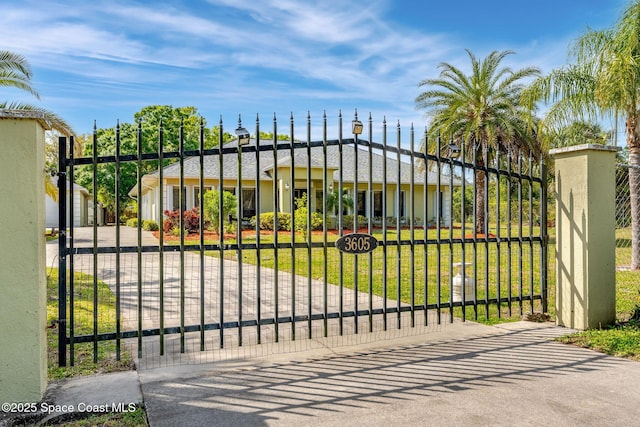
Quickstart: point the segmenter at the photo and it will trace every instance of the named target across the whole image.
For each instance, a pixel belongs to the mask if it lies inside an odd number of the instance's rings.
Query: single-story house
[[[89,226],[89,205],[91,201],[91,196],[88,190],[83,186],[74,183],[73,188],[73,215],[74,227]],[[46,194],[45,207],[45,220],[47,228],[59,228],[59,204]],[[70,225],[70,202],[71,184],[67,180],[67,190],[66,194],[67,202],[67,217],[66,219],[67,225]],[[51,179],[52,183],[57,187],[58,181],[58,177],[54,175]]]
[[[411,164],[403,160],[399,163],[395,154],[389,152],[386,161],[386,189],[384,185],[384,157],[381,152],[372,152],[372,191],[368,195],[369,169],[369,151],[365,146],[358,149],[357,168],[355,161],[356,152],[353,144],[344,144],[342,166],[343,191],[348,192],[354,202],[354,211],[366,217],[372,207],[374,217],[399,217],[405,219],[410,217],[411,201],[410,196],[414,197],[414,215],[418,225],[433,222],[438,216],[444,220],[444,224],[449,224],[449,175],[442,173],[438,195],[437,172],[429,172],[427,179],[427,204],[428,212],[424,212],[424,192],[425,172],[415,165],[414,170],[414,187],[411,195]],[[258,210],[256,204],[256,188],[260,188],[260,212],[292,212],[290,192],[294,191],[294,200],[307,192],[307,149],[296,149],[294,155],[294,183],[291,174],[292,159],[290,150],[279,150],[276,164],[273,150],[260,150],[259,171],[255,151],[242,153],[242,218],[251,218]],[[142,190],[136,186],[130,190],[129,195],[138,199],[142,218],[159,221],[165,210],[175,210],[179,208],[180,196],[180,163],[174,163],[163,168],[161,183],[159,170],[141,177]],[[323,177],[324,164],[323,147],[311,147],[311,195],[308,199],[310,210],[318,212],[323,212]],[[200,157],[191,157],[184,161],[184,205],[188,210],[199,205],[200,183]],[[224,190],[236,194],[238,190],[238,153],[223,154],[223,166],[222,177]],[[330,192],[339,187],[340,169],[339,146],[332,145],[327,147],[326,166],[327,186]],[[220,172],[219,155],[203,157],[204,191],[219,188]],[[386,213],[383,209],[383,191],[386,191]],[[237,146],[237,141],[230,141],[224,148]],[[356,170],[358,182],[357,190],[353,188]],[[161,190],[163,198],[163,208],[158,206]],[[398,168],[400,164],[400,182],[398,186]],[[461,185],[458,177],[453,185]]]

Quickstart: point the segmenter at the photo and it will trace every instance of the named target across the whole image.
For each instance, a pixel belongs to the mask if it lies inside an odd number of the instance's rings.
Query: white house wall
[[[173,206],[173,188],[177,187],[176,183],[165,180],[165,185],[144,193],[141,203],[143,219],[153,219],[158,223],[164,210],[169,209]],[[417,225],[426,222],[431,222],[437,217],[439,210],[438,202],[439,198],[436,194],[435,187],[429,185],[427,205],[428,213],[424,215],[424,193],[422,185],[414,185],[414,217],[418,219]],[[260,181],[260,212],[274,212],[273,182]],[[388,184],[386,196],[386,217],[396,217],[398,190],[396,184]],[[279,184],[280,211],[289,211],[291,185],[288,191],[281,180]],[[194,205],[194,188],[199,187],[199,180],[194,181],[185,181],[186,193],[186,209],[191,209]],[[399,190],[405,192],[404,218],[408,219],[411,214],[411,185],[403,184]],[[449,187],[443,187],[443,225],[449,225],[450,218],[449,211]],[[311,207],[315,212],[315,193],[322,188],[317,186],[318,182],[312,182]],[[219,188],[216,180],[205,180],[205,187]],[[366,194],[366,211],[369,212],[372,201],[371,194]],[[237,187],[237,181],[225,181],[224,188]],[[248,181],[243,184],[243,188],[255,188],[255,181]],[[353,187],[345,184],[344,188],[348,190],[356,202],[357,199],[353,193]],[[158,206],[160,190],[163,192],[164,207]],[[367,191],[368,183],[359,183],[359,191]],[[382,184],[374,184],[373,191],[382,191]],[[302,189],[306,187],[306,182],[295,187]]]
[[[88,225],[87,197],[80,191],[76,190],[74,193],[74,206],[73,215],[74,227],[79,227]],[[59,204],[46,194],[45,207],[46,228],[59,228]],[[67,210],[66,221],[69,226],[70,223],[70,208],[69,191],[67,191]]]

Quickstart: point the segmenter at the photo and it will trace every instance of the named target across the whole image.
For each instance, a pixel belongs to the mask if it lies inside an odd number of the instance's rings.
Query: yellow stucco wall
[[[551,151],[555,159],[556,196],[557,200],[556,211],[556,306],[557,324],[578,329],[599,328],[615,321],[615,155],[617,147],[584,145]]]
[[[42,398],[47,382],[46,333],[46,283],[45,276],[44,207],[45,203],[44,186],[44,124],[33,115],[25,114],[13,114],[9,111],[0,111],[0,167],[0,191],[3,207],[3,231],[0,235],[0,289],[2,293],[0,300],[0,323],[2,327],[2,344],[0,348],[0,402],[38,402]]]

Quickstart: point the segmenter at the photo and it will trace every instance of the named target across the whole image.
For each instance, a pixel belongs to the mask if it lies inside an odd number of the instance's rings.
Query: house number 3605
[[[375,237],[368,234],[360,233],[354,233],[342,237],[336,241],[335,246],[341,251],[345,253],[358,254],[367,253],[373,251],[377,247],[378,243]]]

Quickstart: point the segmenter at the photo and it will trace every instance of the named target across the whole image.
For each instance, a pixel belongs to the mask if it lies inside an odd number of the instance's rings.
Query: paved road
[[[585,426],[640,426],[640,363],[611,357],[588,350],[553,342],[553,338],[570,331],[553,325],[520,322],[492,327],[470,323],[454,325],[441,333],[405,338],[397,344],[387,348],[357,346],[340,353],[306,353],[285,355],[288,359],[274,359],[225,365],[221,364],[142,371],[139,375],[150,425],[155,427],[183,425],[196,426],[442,426]]]

